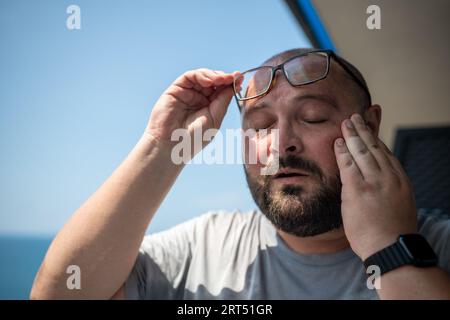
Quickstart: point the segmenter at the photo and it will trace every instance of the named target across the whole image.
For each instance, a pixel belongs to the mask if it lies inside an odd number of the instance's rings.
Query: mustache
[[[283,158],[279,158],[279,167],[281,168],[285,168],[298,169],[307,172],[307,173],[317,177],[323,180],[324,176],[323,172],[322,171],[319,166],[314,163],[313,161],[304,159],[300,157],[292,155],[289,155]]]

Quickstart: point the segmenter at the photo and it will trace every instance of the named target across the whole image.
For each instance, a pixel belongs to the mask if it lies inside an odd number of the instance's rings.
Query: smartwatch
[[[369,257],[363,262],[366,269],[370,266],[375,265],[380,268],[380,275],[395,269],[404,265],[413,265],[417,267],[427,267],[436,266],[438,262],[438,259],[435,253],[424,237],[419,234],[407,234],[403,235],[400,235],[395,243],[377,252]]]

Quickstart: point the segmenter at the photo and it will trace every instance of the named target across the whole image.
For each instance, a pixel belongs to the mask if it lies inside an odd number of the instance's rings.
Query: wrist
[[[395,242],[379,250],[363,260],[365,267],[377,266],[381,275],[396,269],[405,265],[412,265],[416,267],[431,267],[437,265],[438,258],[433,249],[424,237],[418,233],[401,234]]]
[[[375,239],[374,239],[367,244],[358,251],[357,254],[361,259],[363,261],[377,252],[391,245],[396,242],[400,234],[392,234],[390,235],[380,236]]]
[[[403,234],[410,234],[417,233],[417,228],[413,227],[408,227],[401,230],[394,231],[390,232],[385,232],[383,233],[379,231],[376,232],[366,233],[367,235],[363,241],[354,241],[356,250],[355,252],[363,261],[370,256],[394,243],[398,240],[399,236]]]
[[[151,132],[145,131],[142,135],[138,143],[137,147],[143,151],[144,158],[144,162],[154,167],[156,163],[160,167],[165,167],[178,173],[184,168],[185,163],[175,163],[172,158],[172,151],[175,144],[169,141],[165,141],[157,138]]]

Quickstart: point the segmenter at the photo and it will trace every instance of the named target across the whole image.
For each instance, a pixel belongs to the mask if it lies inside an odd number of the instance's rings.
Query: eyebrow
[[[298,103],[299,103],[305,100],[313,99],[322,101],[332,106],[333,108],[338,109],[338,107],[335,99],[328,95],[324,94],[315,94],[311,93],[309,94],[299,95],[293,98],[293,102]],[[250,107],[250,109],[243,108],[244,114],[252,113],[254,111],[266,108],[270,105],[263,101],[259,101],[261,102],[256,102],[254,105]]]

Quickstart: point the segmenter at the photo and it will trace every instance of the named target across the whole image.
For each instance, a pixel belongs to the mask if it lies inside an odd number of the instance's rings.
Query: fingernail
[[[354,129],[354,126],[351,120],[347,119],[345,122],[346,127],[350,129]]]
[[[344,142],[345,141],[341,138],[339,138],[336,140],[336,144],[341,147],[342,145],[343,147]]]
[[[355,114],[354,116],[354,120],[357,122],[355,123],[362,124],[364,123],[363,119],[360,114]]]

